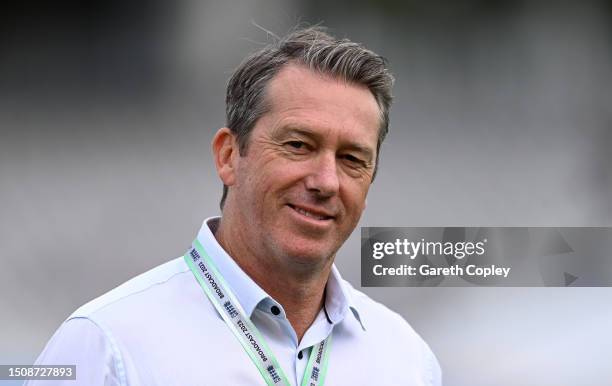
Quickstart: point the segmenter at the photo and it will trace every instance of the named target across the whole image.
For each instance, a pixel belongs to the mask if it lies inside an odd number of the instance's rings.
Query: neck
[[[316,317],[324,303],[325,288],[331,269],[331,260],[323,267],[307,270],[302,267],[293,270],[290,264],[280,264],[276,260],[261,258],[256,251],[250,248],[250,244],[243,241],[242,233],[230,234],[228,230],[231,227],[225,227],[222,219],[215,234],[218,242],[240,267],[245,272],[267,293],[282,305],[288,319],[296,333],[299,342]]]

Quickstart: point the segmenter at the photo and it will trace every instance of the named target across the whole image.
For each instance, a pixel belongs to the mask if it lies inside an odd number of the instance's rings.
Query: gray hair
[[[256,52],[245,59],[234,72],[229,81],[226,94],[226,125],[237,138],[240,155],[246,154],[250,134],[258,119],[270,110],[270,102],[265,98],[266,87],[283,66],[292,63],[304,65],[313,70],[350,82],[366,86],[374,96],[380,110],[381,119],[378,136],[374,177],[377,169],[380,147],[388,131],[389,117],[389,110],[392,100],[391,90],[394,80],[387,67],[386,59],[367,49],[362,45],[346,39],[337,39],[328,34],[325,29],[319,26],[314,26],[295,30],[284,37]],[[229,188],[224,185],[223,194],[220,204],[222,210]]]

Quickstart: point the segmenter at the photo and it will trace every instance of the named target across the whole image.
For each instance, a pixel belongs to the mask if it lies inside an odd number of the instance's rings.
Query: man
[[[343,280],[333,264],[335,254],[356,226],[364,208],[367,193],[375,175],[380,146],[387,132],[392,80],[381,57],[349,40],[337,40],[316,27],[296,31],[246,59],[231,77],[227,92],[227,127],[219,129],[211,143],[217,172],[224,185],[222,217],[207,219],[187,254],[147,272],[80,308],[60,327],[38,359],[40,364],[77,364],[77,385],[441,385],[440,367],[429,348],[401,317],[365,296]]]

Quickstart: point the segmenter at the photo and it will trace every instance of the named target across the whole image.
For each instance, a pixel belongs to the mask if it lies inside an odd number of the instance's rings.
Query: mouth
[[[286,204],[293,210],[303,216],[314,220],[321,221],[327,221],[332,220],[336,217],[322,211],[310,208],[306,208],[290,204]]]

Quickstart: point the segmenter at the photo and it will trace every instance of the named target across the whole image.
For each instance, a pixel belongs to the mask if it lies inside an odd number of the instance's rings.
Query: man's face
[[[365,200],[373,175],[380,115],[376,100],[367,88],[318,74],[302,66],[289,65],[282,68],[269,84],[266,97],[271,106],[270,111],[259,119],[250,135],[247,152],[237,159],[235,184],[230,187],[231,204],[235,206],[241,228],[253,252],[286,263],[290,261],[302,265],[323,264],[331,259],[356,226],[365,207]]]

